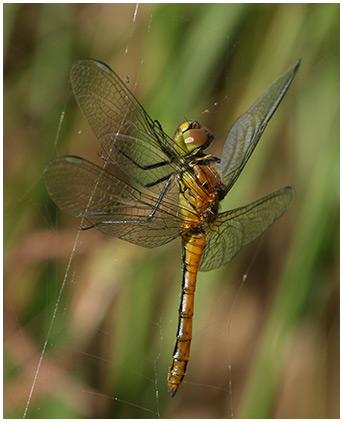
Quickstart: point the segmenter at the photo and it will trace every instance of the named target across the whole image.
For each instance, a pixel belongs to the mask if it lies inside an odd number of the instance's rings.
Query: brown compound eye
[[[198,121],[194,120],[192,121],[188,120],[180,125],[179,126],[175,134],[174,139],[175,147],[179,154],[186,155],[192,152],[192,151],[201,149],[202,150],[207,148],[211,143],[213,139],[213,135],[211,131],[206,127],[202,127]]]
[[[191,129],[186,132],[187,137],[185,137],[184,142],[187,144],[191,144],[197,147],[200,147],[208,143],[211,138],[209,137],[209,133],[205,133],[207,132],[203,130],[205,128],[200,128],[202,129]]]

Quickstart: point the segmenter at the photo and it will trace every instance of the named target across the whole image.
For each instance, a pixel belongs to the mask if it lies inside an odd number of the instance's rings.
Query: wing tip
[[[300,57],[294,66],[293,71],[295,75],[298,70],[301,64],[302,59]]]
[[[286,188],[285,186],[285,191],[289,194],[290,198],[289,203],[289,207],[292,204],[295,198],[295,189],[291,186],[287,186]]]

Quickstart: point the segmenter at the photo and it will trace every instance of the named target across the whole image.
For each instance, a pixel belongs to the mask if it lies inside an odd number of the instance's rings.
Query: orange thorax
[[[210,222],[217,216],[219,201],[223,197],[224,187],[221,177],[216,168],[214,163],[204,165],[196,163],[189,163],[193,171],[183,173],[180,179],[179,184],[180,189],[179,200],[184,220],[184,233],[192,229],[199,228]]]

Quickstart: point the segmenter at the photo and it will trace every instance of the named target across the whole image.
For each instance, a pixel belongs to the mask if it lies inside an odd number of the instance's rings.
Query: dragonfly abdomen
[[[206,246],[206,241],[205,234],[201,232],[190,232],[183,236],[183,275],[181,301],[179,311],[179,318],[177,334],[177,340],[175,345],[172,363],[169,368],[168,379],[168,390],[171,397],[174,396],[185,375],[190,353],[190,345],[192,337],[192,324],[194,309],[194,297],[197,273],[204,247]]]

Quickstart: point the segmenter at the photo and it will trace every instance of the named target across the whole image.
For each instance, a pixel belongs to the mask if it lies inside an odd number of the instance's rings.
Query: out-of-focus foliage
[[[32,418],[139,418],[143,417],[196,418],[250,417],[257,418],[335,418],[339,416],[339,38],[339,4],[150,4],[138,5],[100,4],[5,4],[4,11],[4,417],[22,417],[33,385],[33,391],[26,416]],[[107,62],[122,77],[128,76],[130,88],[154,119],[158,119],[170,135],[184,118],[197,119],[214,131],[217,140],[212,149],[217,155],[232,123],[279,76],[301,57],[302,63],[295,80],[246,167],[224,204],[227,209],[243,205],[288,184],[296,189],[296,201],[290,210],[259,240],[243,250],[233,262],[216,271],[199,275],[191,358],[186,380],[173,400],[167,395],[166,376],[174,344],[181,276],[180,241],[155,250],[145,250],[93,231],[81,232],[77,239],[78,222],[59,212],[48,197],[41,176],[45,165],[58,154],[77,154],[99,163],[100,147],[73,100],[67,79],[72,62],[87,56]],[[46,339],[47,343],[39,372],[35,374]]]

